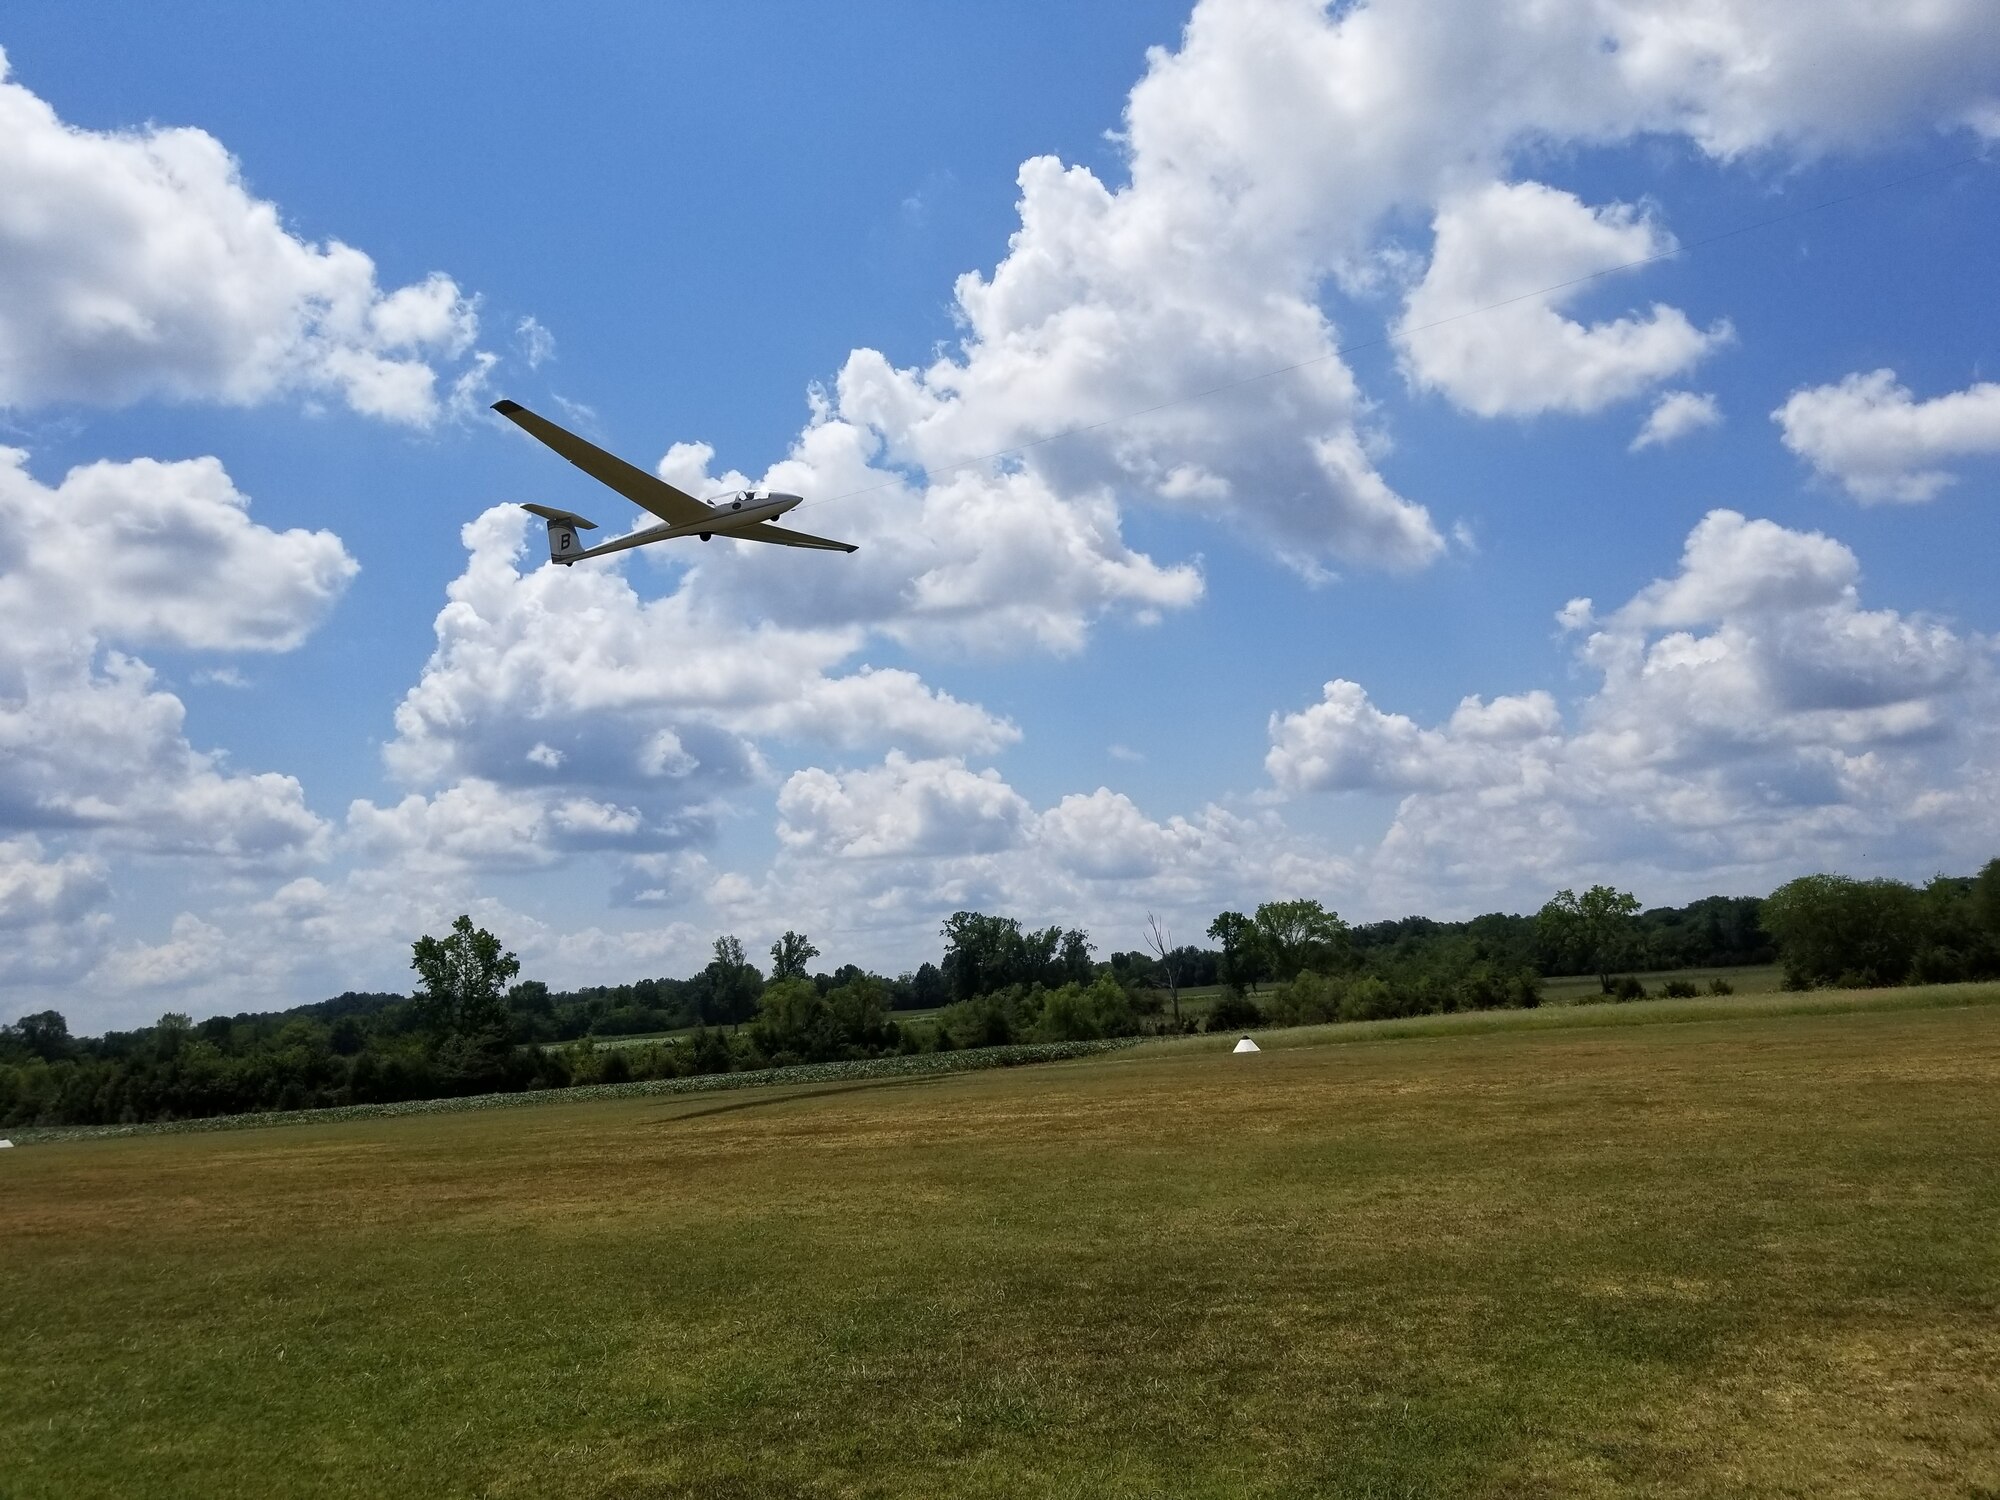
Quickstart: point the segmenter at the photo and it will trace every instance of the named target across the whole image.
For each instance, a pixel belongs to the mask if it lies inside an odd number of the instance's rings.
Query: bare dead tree
[[[1153,914],[1148,912],[1146,920],[1147,927],[1146,944],[1159,958],[1169,984],[1175,1026],[1180,1026],[1179,991],[1178,975],[1180,964],[1178,951],[1173,945],[1170,930],[1163,930]]]

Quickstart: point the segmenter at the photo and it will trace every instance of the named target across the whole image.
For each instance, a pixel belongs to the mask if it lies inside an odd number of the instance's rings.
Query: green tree
[[[1974,879],[1972,901],[1974,919],[1982,930],[1996,939],[2000,939],[2000,858],[1996,858],[1985,865]]]
[[[64,1016],[54,1009],[22,1016],[12,1025],[0,1029],[0,1042],[9,1042],[46,1061],[53,1062],[69,1055],[73,1049],[73,1042]]]
[[[1923,936],[1924,914],[1921,893],[1904,883],[1884,878],[1864,881],[1838,875],[1820,874],[1798,878],[1777,889],[1763,904],[1763,922],[1777,943],[1788,986],[1800,989],[1821,984],[1856,986],[1894,985],[1904,979]]]
[[[946,945],[942,968],[953,1001],[963,1002],[1002,988],[1016,981],[1024,964],[1026,946],[1018,920],[959,910],[946,919],[941,929]]]
[[[831,1049],[833,1025],[827,1004],[811,981],[799,976],[776,978],[762,990],[757,1017],[751,1028],[751,1037],[758,1050],[772,1060],[819,1060]]]
[[[1236,911],[1223,911],[1207,927],[1207,935],[1222,946],[1222,958],[1219,967],[1219,981],[1239,992],[1247,988],[1254,989],[1258,981],[1269,972],[1258,928],[1250,917]]]
[[[891,1040],[888,1021],[889,993],[887,986],[874,975],[862,974],[829,991],[824,998],[837,1040],[844,1047],[871,1049],[885,1045]]]
[[[1346,956],[1346,925],[1335,913],[1326,911],[1316,899],[1262,903],[1254,914],[1254,925],[1270,958],[1272,972],[1281,980],[1289,980],[1306,968],[1325,973],[1341,966]]]
[[[821,953],[804,935],[787,930],[770,949],[773,965],[771,977],[774,982],[789,979],[805,979],[808,974],[808,964]]]
[[[732,934],[714,939],[711,962],[703,972],[702,978],[707,997],[707,1019],[736,1027],[756,1013],[763,985],[762,977],[754,965],[748,963],[741,941]]]
[[[1086,932],[1080,929],[1072,929],[1062,932],[1056,957],[1056,963],[1062,982],[1086,985],[1091,983],[1096,973],[1096,965],[1092,956],[1092,946]]]
[[[908,1007],[914,1009],[934,1009],[951,1002],[951,992],[939,967],[927,961],[909,976],[908,995]]]
[[[508,1013],[502,997],[504,986],[520,972],[519,960],[510,952],[503,953],[499,940],[490,932],[473,926],[469,915],[459,915],[446,939],[424,936],[413,945],[412,967],[419,974],[423,984],[413,999],[420,1023],[441,1039],[449,1036],[494,1043],[505,1037]]]
[[[193,1039],[195,1034],[191,1018],[186,1013],[166,1012],[153,1028],[153,1043],[156,1054],[161,1060],[172,1062]]]
[[[1546,941],[1558,952],[1568,954],[1598,975],[1603,992],[1610,992],[1610,972],[1622,955],[1639,903],[1633,895],[1602,884],[1587,889],[1580,898],[1569,888],[1562,889],[1541,910],[1536,921]]]

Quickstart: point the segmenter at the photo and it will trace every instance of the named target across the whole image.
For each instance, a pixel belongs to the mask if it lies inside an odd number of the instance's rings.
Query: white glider
[[[552,562],[565,565],[654,542],[687,536],[736,538],[796,547],[853,553],[856,545],[780,528],[770,522],[802,504],[801,496],[770,491],[745,491],[726,501],[707,503],[612,455],[511,400],[497,401],[492,408],[586,473],[660,518],[661,524],[594,547],[581,547],[577,529],[596,529],[595,523],[571,512],[533,503],[522,507],[546,521]]]

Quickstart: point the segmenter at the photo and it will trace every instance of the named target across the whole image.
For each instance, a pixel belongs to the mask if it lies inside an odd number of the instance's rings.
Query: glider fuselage
[[[725,534],[777,518],[802,504],[802,497],[778,492],[747,492],[727,502],[709,502],[709,516],[677,524],[647,529],[646,534],[655,539],[692,535]]]

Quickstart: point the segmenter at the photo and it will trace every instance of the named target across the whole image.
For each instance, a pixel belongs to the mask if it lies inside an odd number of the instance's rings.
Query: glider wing
[[[601,449],[511,400],[494,402],[493,409],[594,478],[670,524],[681,525],[711,514],[709,506],[662,480]]]
[[[737,531],[718,531],[717,535],[819,550],[830,550],[852,553],[857,550],[856,545],[781,528],[766,522]]]

